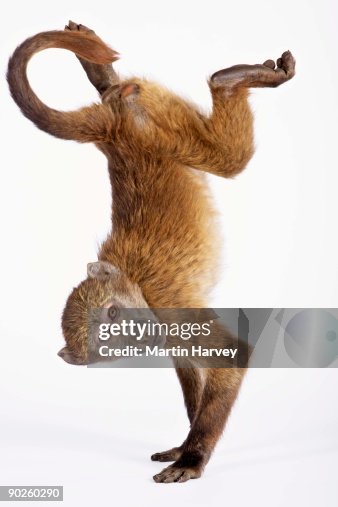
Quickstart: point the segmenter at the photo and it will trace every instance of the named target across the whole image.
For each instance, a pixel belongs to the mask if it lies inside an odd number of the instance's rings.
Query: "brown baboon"
[[[120,79],[110,64],[119,57],[92,30],[71,21],[65,30],[40,33],[22,43],[15,51],[9,62],[8,80],[12,96],[24,114],[41,129],[59,138],[94,143],[107,157],[113,197],[112,214],[112,231],[98,252],[98,263],[88,265],[88,276],[69,296],[63,313],[62,324],[66,345],[59,353],[64,360],[73,364],[88,364],[90,360],[87,337],[87,314],[92,307],[111,309],[110,318],[114,319],[116,307],[199,308],[207,305],[208,292],[217,280],[218,236],[212,199],[203,173],[207,172],[224,177],[232,177],[242,171],[253,154],[253,118],[248,102],[248,87],[275,87],[292,78],[295,72],[295,60],[288,50],[277,61],[267,60],[263,65],[237,65],[213,74],[208,82],[213,102],[212,114],[205,116],[194,106],[161,86],[139,78]],[[245,368],[178,368],[177,372],[182,388],[191,428],[182,446],[152,456],[153,460],[175,462],[154,477],[156,482],[183,482],[200,476],[220,436],[237,395]],[[37,51],[56,47],[70,50],[77,55],[88,77],[101,96],[101,102],[72,112],[61,112],[50,108],[41,102],[31,89],[26,74],[27,62]]]

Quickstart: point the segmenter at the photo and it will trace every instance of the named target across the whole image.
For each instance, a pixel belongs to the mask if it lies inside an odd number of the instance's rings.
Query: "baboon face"
[[[99,345],[98,334],[100,323],[117,323],[121,318],[121,312],[125,309],[149,308],[138,285],[131,282],[127,276],[108,262],[96,262],[88,264],[87,271],[88,277],[75,288],[68,298],[62,317],[62,328],[66,346],[59,351],[58,355],[70,364],[81,365],[92,363],[103,359],[98,354]]]

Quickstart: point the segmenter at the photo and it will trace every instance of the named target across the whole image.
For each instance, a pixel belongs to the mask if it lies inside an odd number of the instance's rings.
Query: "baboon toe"
[[[296,63],[295,59],[290,51],[285,51],[279,59],[278,57],[277,63],[277,67],[283,70],[286,74],[289,80],[290,79],[295,75],[295,67]]]
[[[275,69],[276,64],[273,60],[269,59],[267,60],[262,64],[265,66],[271,69]]]
[[[82,24],[78,24],[70,20],[69,19],[68,25],[65,26],[65,30],[72,31],[77,31],[94,34],[96,33],[91,29]]]

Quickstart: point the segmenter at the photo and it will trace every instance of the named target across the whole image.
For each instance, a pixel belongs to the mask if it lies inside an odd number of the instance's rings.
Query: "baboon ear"
[[[108,262],[104,261],[97,261],[99,262],[88,263],[87,266],[87,275],[89,278],[93,278],[100,279],[102,280],[107,278],[118,271],[117,268]]]
[[[66,346],[59,351],[58,354],[64,361],[70,364],[77,365],[85,364],[71,352],[67,346]]]

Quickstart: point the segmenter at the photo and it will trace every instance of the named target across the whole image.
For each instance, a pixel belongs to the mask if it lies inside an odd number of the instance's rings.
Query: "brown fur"
[[[102,64],[117,60],[117,53],[106,46],[100,39],[89,34],[52,31],[38,34],[26,40],[17,48],[9,61],[7,78],[13,99],[18,103],[24,115],[31,120],[41,129],[57,137],[65,139],[72,139],[82,142],[94,142],[105,136],[110,127],[110,116],[105,113],[105,109],[97,105],[74,112],[60,112],[50,108],[41,102],[32,90],[28,82],[26,71],[27,63],[34,54],[44,49],[53,48],[63,48],[72,51],[89,60]]]
[[[76,288],[69,297],[63,316],[63,330],[67,345],[59,354],[74,365],[89,362],[86,338],[88,309],[105,305],[113,297],[124,301],[126,306],[175,307],[192,308],[205,306],[209,289],[216,283],[219,247],[216,215],[203,172],[207,172],[224,177],[231,177],[243,170],[253,153],[253,136],[252,115],[247,99],[249,86],[276,86],[294,75],[294,62],[291,53],[284,53],[276,71],[274,62],[268,61],[265,66],[239,66],[216,73],[209,81],[213,102],[213,112],[208,118],[195,107],[158,85],[136,78],[120,81],[107,63],[117,57],[93,32],[81,25],[70,23],[66,32],[47,32],[28,39],[16,50],[9,63],[8,80],[12,95],[24,114],[40,128],[57,137],[93,143],[107,156],[113,196],[112,232],[100,248],[98,259],[117,268],[96,278],[91,275]],[[182,387],[191,427],[188,437],[181,446],[152,456],[153,460],[176,461],[153,478],[158,482],[181,482],[200,476],[223,429],[237,395],[245,369],[241,368],[224,369],[184,368],[181,363],[176,370]],[[49,47],[63,47],[77,54],[90,80],[102,95],[102,103],[73,112],[61,112],[50,109],[37,98],[30,88],[26,75],[26,64],[33,53]]]

